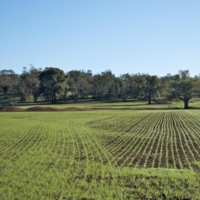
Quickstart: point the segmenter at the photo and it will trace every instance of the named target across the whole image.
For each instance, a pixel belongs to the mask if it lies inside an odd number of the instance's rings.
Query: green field
[[[15,199],[89,199],[200,199],[200,111],[196,110],[189,110],[185,111],[181,110],[164,110],[160,111],[152,110],[100,110],[96,111],[75,112],[1,112],[0,131],[0,199],[6,199],[10,200]]]
[[[107,101],[108,102],[84,101],[70,101],[60,102],[60,104],[52,104],[49,102],[41,102],[33,103],[35,102],[29,103],[19,103],[19,98],[15,98],[3,99],[0,96],[0,106],[4,106],[9,105],[17,106],[21,108],[26,109],[35,106],[63,108],[71,107],[86,108],[106,108],[110,109],[111,108],[118,109],[122,109],[143,110],[151,110],[155,109],[159,110],[160,109],[164,110],[173,109],[183,109],[184,107],[183,101],[179,100],[180,101],[174,101],[166,103],[161,104],[157,104],[153,102],[149,105],[148,103],[147,105],[147,101],[133,101],[133,100],[125,102],[121,101],[117,102]],[[200,98],[194,98],[189,101],[189,106],[193,109],[200,109]]]

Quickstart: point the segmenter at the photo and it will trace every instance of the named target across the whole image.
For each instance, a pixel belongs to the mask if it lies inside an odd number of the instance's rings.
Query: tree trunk
[[[34,103],[38,102],[37,101],[37,97],[38,98],[36,94],[34,94]]]
[[[185,98],[184,98],[183,102],[184,100],[184,109],[188,109],[189,107],[189,98],[187,97]]]
[[[7,99],[8,99],[8,89],[7,88],[3,88],[4,92],[4,98]]]
[[[127,96],[125,92],[123,95],[123,101],[126,102]]]
[[[52,105],[54,102],[54,96],[52,94]]]
[[[151,95],[149,95],[148,98],[148,104],[151,104]]]
[[[52,104],[53,104],[57,103],[56,94],[56,92],[54,91],[52,91],[52,98],[51,96],[52,100]]]
[[[54,91],[52,91],[52,98],[51,96],[52,100],[52,104],[54,104]]]
[[[54,92],[54,103],[57,103],[56,94],[56,92]]]

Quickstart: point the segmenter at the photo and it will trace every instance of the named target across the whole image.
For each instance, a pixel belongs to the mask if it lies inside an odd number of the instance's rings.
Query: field
[[[1,112],[0,131],[0,199],[68,199],[180,199],[200,199],[200,111],[196,110],[100,110],[93,111],[61,112]]]

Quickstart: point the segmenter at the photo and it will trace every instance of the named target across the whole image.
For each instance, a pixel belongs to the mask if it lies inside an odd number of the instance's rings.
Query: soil
[[[12,106],[0,106],[0,112],[17,112],[24,111],[24,110],[18,107]]]
[[[46,107],[39,106],[31,107],[26,109],[18,108],[20,107],[10,106],[1,106],[0,108],[0,112],[24,112],[28,111],[33,112],[37,112],[54,111],[89,111],[94,109],[86,108],[82,108],[74,107],[64,108],[58,109],[60,108]]]

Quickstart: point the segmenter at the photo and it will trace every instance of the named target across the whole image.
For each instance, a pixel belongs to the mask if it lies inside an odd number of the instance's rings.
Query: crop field
[[[0,199],[6,199],[10,200],[19,199],[62,199],[66,200],[75,199],[200,199],[200,111],[196,110],[174,110],[169,111],[165,110],[160,111],[140,110],[94,110],[90,111],[62,112],[0,112]]]

